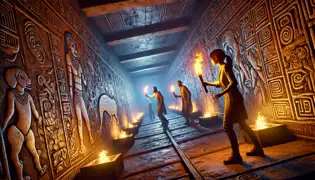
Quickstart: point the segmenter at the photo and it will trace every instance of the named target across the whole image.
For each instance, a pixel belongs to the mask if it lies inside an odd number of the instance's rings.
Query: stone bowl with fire
[[[258,115],[254,125],[250,125],[258,139],[258,140],[263,148],[264,147],[272,146],[289,142],[293,141],[297,138],[289,130],[285,124],[278,124],[267,122],[265,117],[258,112]],[[246,133],[243,133],[246,144],[247,143],[253,144],[252,143],[250,139]]]
[[[130,134],[123,130],[122,129],[119,133],[119,134],[118,138],[114,139],[113,142],[115,148],[120,152],[125,152],[131,148],[135,141],[134,138],[134,134]]]
[[[77,180],[81,180],[89,178],[100,179],[111,179],[115,180],[120,178],[120,176],[124,169],[124,166],[121,154],[110,155],[107,155],[107,151],[106,150],[102,150],[99,155],[99,157],[93,160],[85,166],[81,168],[79,174],[73,179]]]
[[[219,116],[220,113],[218,112],[205,112],[202,116],[198,118],[199,120],[199,124],[202,126],[209,128],[220,126],[222,126],[223,122],[223,119],[220,117]]]

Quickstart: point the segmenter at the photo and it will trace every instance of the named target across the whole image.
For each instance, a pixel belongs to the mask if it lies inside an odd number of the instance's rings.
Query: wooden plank
[[[168,65],[164,64],[166,65],[160,65],[156,66],[156,65],[139,68],[128,71],[129,72],[133,74],[142,72],[155,70],[164,68]]]
[[[177,46],[170,46],[166,47],[150,50],[137,53],[121,56],[117,57],[120,59],[120,63],[124,64],[127,63],[139,61],[144,60],[147,58],[150,58],[165,55],[170,54],[176,51]]]
[[[144,26],[123,31],[116,32],[116,33],[109,34],[104,37],[107,42],[108,45],[114,45],[123,43],[139,39],[140,38],[145,38],[164,35],[169,34],[181,32],[187,30],[190,24],[190,20],[188,17],[184,17],[184,18],[158,23]]]
[[[113,0],[109,1],[99,0],[79,0],[79,4],[81,9],[85,14],[88,17],[96,16],[116,12],[123,11],[123,10],[135,8],[140,7],[157,5],[164,4],[172,3],[176,2],[185,1],[187,0]]]
[[[195,180],[204,180],[203,176],[201,174],[196,168],[185,153],[184,153],[176,142],[173,138],[169,131],[167,129],[166,132],[174,147],[176,151],[180,157],[184,165]]]

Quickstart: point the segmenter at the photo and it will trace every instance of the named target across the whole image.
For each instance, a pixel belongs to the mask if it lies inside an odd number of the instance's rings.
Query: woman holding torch
[[[232,60],[229,56],[225,55],[224,51],[220,49],[216,49],[210,53],[210,57],[214,65],[218,65],[220,68],[218,80],[217,82],[202,82],[203,87],[209,86],[222,87],[222,92],[214,96],[215,99],[217,99],[224,95],[224,114],[223,127],[229,138],[231,144],[232,152],[232,156],[228,160],[224,161],[224,164],[237,164],[242,162],[242,158],[239,152],[238,142],[233,126],[234,123],[238,123],[240,128],[249,135],[250,139],[254,143],[254,147],[251,151],[246,153],[249,156],[264,156],[264,152],[257,139],[253,131],[245,121],[248,117],[246,109],[243,100],[242,96],[239,91],[237,87],[237,82],[232,69]],[[226,60],[226,62],[223,61]]]

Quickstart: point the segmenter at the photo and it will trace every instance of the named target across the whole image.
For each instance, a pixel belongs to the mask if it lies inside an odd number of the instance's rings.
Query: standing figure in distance
[[[90,126],[89,118],[87,112],[84,100],[82,96],[82,92],[83,88],[82,83],[86,86],[86,82],[81,65],[80,64],[80,55],[79,55],[77,50],[76,45],[72,37],[68,32],[66,35],[67,50],[66,53],[66,58],[68,74],[68,82],[70,89],[70,95],[71,99],[73,98],[74,105],[77,119],[79,135],[81,147],[80,146],[80,151],[81,153],[85,153],[86,149],[83,139],[83,135],[82,118],[84,119],[87,130],[88,130],[90,143],[93,144],[94,142],[91,131]]]
[[[218,82],[205,82],[201,85],[206,86],[213,86],[222,88],[222,93],[216,94],[214,98],[217,99],[223,95],[224,95],[224,114],[223,127],[229,138],[232,150],[232,156],[228,160],[224,161],[224,164],[237,164],[243,161],[239,151],[238,143],[236,135],[233,126],[234,123],[238,123],[240,128],[247,133],[254,144],[254,148],[249,152],[246,152],[247,156],[264,156],[264,152],[257,139],[253,131],[245,121],[248,117],[246,109],[243,100],[242,96],[239,91],[237,87],[237,82],[232,69],[232,60],[229,56],[225,55],[224,51],[220,49],[216,49],[210,53],[210,57],[212,60],[213,64],[218,65],[220,68]],[[223,61],[226,60],[226,62]]]
[[[11,158],[16,170],[17,180],[27,179],[31,178],[29,176],[23,177],[23,165],[19,158],[19,154],[24,143],[34,159],[35,166],[38,172],[42,175],[46,172],[48,167],[47,165],[41,166],[39,156],[36,149],[35,144],[35,139],[33,131],[31,129],[31,120],[32,113],[38,121],[39,126],[43,125],[42,124],[42,118],[37,111],[34,103],[32,98],[30,94],[24,91],[26,88],[31,89],[31,81],[27,75],[22,69],[16,68],[12,68],[7,70],[6,75],[5,73],[7,83],[12,89],[8,91],[8,106],[7,113],[5,117],[3,126],[2,130],[5,131],[9,122],[15,111],[17,112],[17,123],[9,127],[7,133],[9,142],[11,146]]]
[[[151,120],[152,119],[156,118],[155,117],[152,106],[152,102],[148,99],[146,99],[147,103],[148,103],[148,107]]]
[[[152,95],[144,94],[147,96],[145,97],[156,98],[157,106],[157,112],[158,116],[162,123],[163,128],[166,129],[167,129],[168,125],[168,121],[164,115],[165,114],[167,114],[166,109],[164,102],[164,98],[160,91],[157,90],[157,87],[154,86],[153,89],[152,88],[154,94]]]
[[[174,93],[175,98],[182,98],[182,113],[185,119],[186,119],[186,123],[184,124],[188,125],[194,122],[193,121],[191,118],[192,113],[193,109],[191,98],[191,93],[189,89],[181,83],[183,82],[179,80],[178,79],[177,84],[180,90],[180,95],[177,95]]]

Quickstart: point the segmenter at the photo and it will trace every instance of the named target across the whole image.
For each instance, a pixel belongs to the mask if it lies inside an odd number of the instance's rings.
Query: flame
[[[197,108],[196,102],[193,101],[192,104],[193,108],[193,112],[197,112],[198,110],[198,106]]]
[[[171,92],[175,92],[175,86],[173,85],[172,84],[170,88]]]
[[[106,150],[102,150],[99,155],[99,162],[101,163],[105,163],[110,161],[109,157],[107,155],[107,151]]]
[[[129,128],[131,128],[136,127],[134,125],[129,122],[128,127]]]
[[[202,117],[205,118],[211,117],[213,115],[209,112],[205,112]]]
[[[144,93],[146,93],[147,95],[149,87],[147,84],[144,88]]]
[[[260,114],[260,112],[258,112],[258,115],[255,126],[255,129],[263,129],[267,128],[266,121],[265,122],[265,117]]]
[[[121,132],[120,130],[119,138],[122,139],[127,137],[127,133],[126,132],[122,130]]]
[[[137,116],[136,117],[136,118],[138,121],[143,117],[144,113],[142,111],[140,114],[139,112]]]
[[[198,76],[201,75],[202,75],[202,68],[203,54],[201,53],[197,53],[195,57],[195,63],[194,65],[195,71]]]

